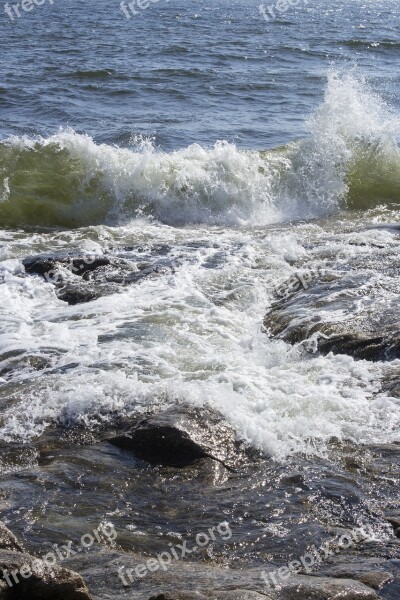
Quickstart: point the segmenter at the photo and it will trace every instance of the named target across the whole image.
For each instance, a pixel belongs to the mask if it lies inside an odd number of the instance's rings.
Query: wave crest
[[[148,141],[133,149],[120,148],[94,142],[90,137],[67,130],[47,138],[12,137],[0,143],[0,172],[4,180],[0,186],[0,219],[5,226],[18,227],[25,225],[75,227],[105,223],[115,224],[138,218],[147,217],[172,225],[203,223],[219,225],[264,225],[279,222],[320,217],[334,213],[344,208],[368,208],[384,202],[398,202],[400,189],[400,157],[397,143],[400,121],[397,115],[361,81],[353,76],[331,73],[328,79],[324,102],[308,122],[309,138],[281,148],[267,151],[243,151],[226,142],[219,142],[209,149],[194,144],[184,149],[169,153],[159,151]]]

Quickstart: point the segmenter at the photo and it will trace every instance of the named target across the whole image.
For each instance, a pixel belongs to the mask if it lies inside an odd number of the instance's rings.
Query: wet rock
[[[3,356],[0,356],[0,376],[7,378],[19,371],[27,370],[34,371],[39,371],[48,368],[51,364],[49,359],[41,355],[25,354],[14,357],[3,359]]]
[[[93,287],[87,285],[81,286],[75,283],[70,283],[60,288],[56,293],[58,298],[66,302],[70,305],[74,305],[89,302],[98,298],[103,295],[100,290],[97,290]]]
[[[364,584],[373,589],[378,590],[386,584],[393,580],[394,576],[391,571],[393,567],[390,561],[383,559],[348,556],[332,557],[329,562],[324,564],[319,574],[326,576],[337,578],[354,579]]]
[[[49,567],[43,561],[25,553],[0,550],[0,579],[2,583],[3,589],[1,598],[5,600],[91,600],[92,598],[81,576],[74,572],[58,566]]]
[[[23,552],[23,549],[16,537],[4,524],[0,522],[0,550],[8,550],[16,552]]]
[[[7,596],[9,596],[9,589],[6,583],[6,582],[0,580],[0,600],[7,600]]]
[[[63,255],[42,255],[25,258],[22,262],[26,272],[32,274],[38,274],[46,277],[50,280],[55,277],[61,266],[68,269],[74,274],[82,276],[87,273],[95,270],[102,266],[110,265],[110,259],[104,256],[92,256],[88,255],[76,256],[65,254]]]
[[[241,589],[237,589],[230,591],[213,591],[209,596],[209,598],[215,598],[219,600],[272,600],[272,597],[263,593]]]
[[[197,593],[180,593],[172,594],[168,593],[164,594],[158,594],[148,599],[151,600],[206,600],[206,598],[203,594]]]
[[[215,590],[209,591],[206,596],[201,593],[169,593],[153,596],[148,600],[208,600],[212,599],[219,600],[271,600],[271,597],[254,591],[240,589],[228,591]]]
[[[258,589],[250,589],[246,586],[252,587],[258,584],[247,581],[247,575],[243,573],[243,588],[240,584],[241,574],[237,571],[229,571],[232,577],[231,584],[226,583],[213,587],[198,587],[196,591],[174,592],[167,592],[149,595],[147,600],[285,600],[334,600],[338,599],[343,600],[379,600],[379,596],[374,590],[360,582],[346,579],[331,578],[310,576],[298,576],[285,580],[280,580],[276,587],[257,585]]]
[[[382,291],[372,286],[366,290],[366,284],[361,276],[357,276],[352,273],[334,278],[325,277],[320,280],[314,280],[307,289],[299,287],[296,292],[289,297],[284,297],[273,304],[264,319],[264,325],[269,335],[283,339],[293,344],[303,342],[306,349],[312,352],[347,354],[357,359],[364,359],[374,361],[392,360],[400,357],[400,305],[394,289],[387,292],[384,302]]]
[[[382,390],[392,397],[400,398],[400,367],[398,366],[390,370],[387,373],[384,377],[382,383]]]
[[[280,600],[332,600],[336,599],[345,600],[379,600],[378,594],[371,588],[360,582],[347,579],[341,579],[311,576],[299,576],[288,579],[286,582],[279,582],[279,591],[276,598]]]
[[[352,578],[356,579],[371,588],[377,590],[381,589],[384,585],[393,580],[393,575],[389,572],[369,572],[361,573],[357,576]]]
[[[22,261],[26,273],[40,275],[55,286],[57,297],[71,305],[89,302],[98,298],[118,292],[120,288],[137,283],[146,278],[159,276],[171,271],[171,267],[152,262],[140,261],[118,256],[89,256],[84,255],[78,256],[65,254],[53,256],[48,255],[29,257]]]
[[[181,407],[174,407],[133,424],[129,424],[124,433],[108,439],[111,444],[132,452],[139,458],[155,465],[182,467],[192,464],[196,461],[205,458],[210,458],[220,462],[230,470],[236,452],[235,433],[219,413],[209,408]],[[226,463],[231,460],[231,464]]]
[[[393,511],[395,512],[387,513],[385,516],[387,522],[391,524],[393,528],[395,536],[400,539],[400,511]]]

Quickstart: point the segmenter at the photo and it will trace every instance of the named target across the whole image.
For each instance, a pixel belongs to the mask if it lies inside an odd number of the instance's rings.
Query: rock
[[[247,589],[237,586],[223,586],[219,588],[201,589],[196,592],[171,592],[158,594],[150,596],[147,600],[257,600],[334,600],[338,599],[343,600],[379,600],[379,596],[372,589],[360,582],[346,579],[333,579],[324,577],[308,576],[294,576],[286,580],[280,580],[278,586],[256,590]],[[239,575],[235,570],[235,576]]]
[[[392,289],[388,292],[383,303],[381,291],[375,287],[368,289],[368,300],[364,301],[360,291],[365,283],[353,273],[335,278],[322,277],[313,281],[307,289],[302,288],[289,297],[283,298],[273,304],[264,319],[264,325],[269,335],[282,339],[293,344],[303,342],[306,348],[313,352],[318,351],[324,354],[331,352],[351,355],[355,358],[375,361],[392,360],[400,357],[400,304]],[[364,289],[363,296],[367,293]]]
[[[40,275],[55,286],[57,297],[71,305],[89,302],[103,296],[117,293],[121,287],[137,283],[146,278],[162,275],[171,270],[171,266],[156,264],[152,262],[130,260],[125,256],[107,256],[73,255],[64,254],[60,255],[46,255],[30,257],[22,260],[26,273]]]
[[[390,570],[392,566],[389,560],[374,558],[362,558],[351,556],[339,557],[332,557],[329,562],[324,564],[319,574],[336,578],[353,579],[365,584],[369,587],[378,590],[384,585],[392,580],[394,576]]]
[[[400,528],[400,511],[395,511],[387,513],[386,512],[385,517],[386,521],[392,525],[395,531]]]
[[[1,580],[0,581],[0,600],[8,600],[6,599],[11,600],[10,598],[9,587],[5,581]]]
[[[61,288],[56,292],[58,298],[62,300],[70,305],[75,305],[89,302],[98,298],[102,295],[107,295],[105,294],[101,294],[99,289],[98,291],[93,287],[88,285],[82,286],[73,283],[69,283]]]
[[[206,596],[199,592],[193,593],[172,593],[159,594],[151,597],[149,600],[220,600],[271,600],[271,597],[257,592],[241,589],[229,590],[231,591],[212,590],[208,591]]]
[[[197,593],[179,593],[179,592],[175,594],[167,593],[158,594],[148,599],[150,600],[207,600],[203,594]]]
[[[110,264],[110,259],[103,256],[92,256],[88,255],[76,256],[64,254],[62,255],[42,255],[25,258],[22,262],[26,272],[32,274],[38,274],[48,278],[49,280],[54,279],[61,266],[68,269],[74,274],[82,276],[103,266]]]
[[[230,591],[212,591],[208,597],[217,600],[271,600],[271,596],[268,596],[255,591],[251,591],[242,589],[237,589]]]
[[[389,370],[388,370],[384,377],[382,381],[382,390],[392,397],[400,398],[400,367],[395,367]]]
[[[0,578],[2,582],[2,594],[0,598],[10,600],[16,599],[21,600],[91,600],[92,598],[83,580],[79,574],[56,565],[51,567],[47,566],[43,561],[25,553],[0,550]]]
[[[290,578],[286,581],[279,582],[278,595],[279,600],[335,600],[340,598],[340,600],[379,600],[377,593],[369,587],[362,583],[348,579],[337,579],[313,576],[297,576]]]
[[[0,550],[10,550],[16,552],[23,552],[23,549],[16,537],[4,524],[0,522]]]
[[[51,361],[47,358],[43,356],[25,353],[15,356],[10,357],[0,356],[0,360],[2,364],[0,368],[0,376],[7,378],[19,371],[28,370],[37,371],[45,369],[51,365]]]
[[[111,444],[132,452],[139,458],[155,465],[182,467],[193,464],[197,460],[205,458],[211,458],[220,462],[229,469],[232,468],[225,462],[233,457],[236,450],[235,433],[219,413],[209,408],[183,407],[177,406],[140,421],[134,425],[129,425],[126,431],[114,437],[107,439]]]
[[[393,580],[393,575],[388,572],[379,572],[375,572],[365,573],[361,573],[357,576],[353,578],[356,579],[362,583],[373,589],[378,590],[384,586],[387,583]]]

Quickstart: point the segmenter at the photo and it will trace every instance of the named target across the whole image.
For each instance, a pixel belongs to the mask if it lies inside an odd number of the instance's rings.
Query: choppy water
[[[359,259],[378,246],[400,251],[398,231],[374,225],[399,223],[400,192],[398,35],[400,20],[396,1],[309,1],[268,24],[258,12],[258,1],[159,2],[128,21],[116,2],[56,0],[53,7],[43,5],[13,21],[1,14],[0,111],[0,307],[1,438],[7,442],[30,441],[55,422],[89,425],[100,418],[178,402],[209,403],[223,413],[242,439],[280,461],[299,453],[325,457],[332,439],[360,446],[398,441],[400,414],[398,401],[380,389],[384,363],[354,360],[350,356],[305,354],[301,347],[268,338],[261,327],[278,286],[299,269],[333,268],[354,257]],[[86,304],[69,306],[57,298],[52,285],[37,277],[23,277],[22,259],[35,253],[73,251],[99,254],[125,246],[134,254],[159,252],[174,265],[175,271]],[[385,273],[370,272],[385,294]]]

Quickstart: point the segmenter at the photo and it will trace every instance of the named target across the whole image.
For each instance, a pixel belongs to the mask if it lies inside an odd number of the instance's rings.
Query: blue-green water
[[[153,138],[156,144],[167,150],[185,147],[191,143],[211,144],[218,140],[227,140],[245,148],[262,149],[284,144],[305,134],[304,121],[322,100],[328,71],[332,66],[366,76],[382,97],[398,106],[400,44],[398,36],[400,17],[396,1],[369,0],[310,1],[289,9],[274,21],[267,23],[259,11],[259,1],[245,0],[223,1],[163,0],[127,20],[117,0],[54,0],[53,7],[46,3],[11,19],[0,11],[0,139],[12,134],[49,136],[63,126],[93,136],[97,142],[126,145],[138,134]]]

